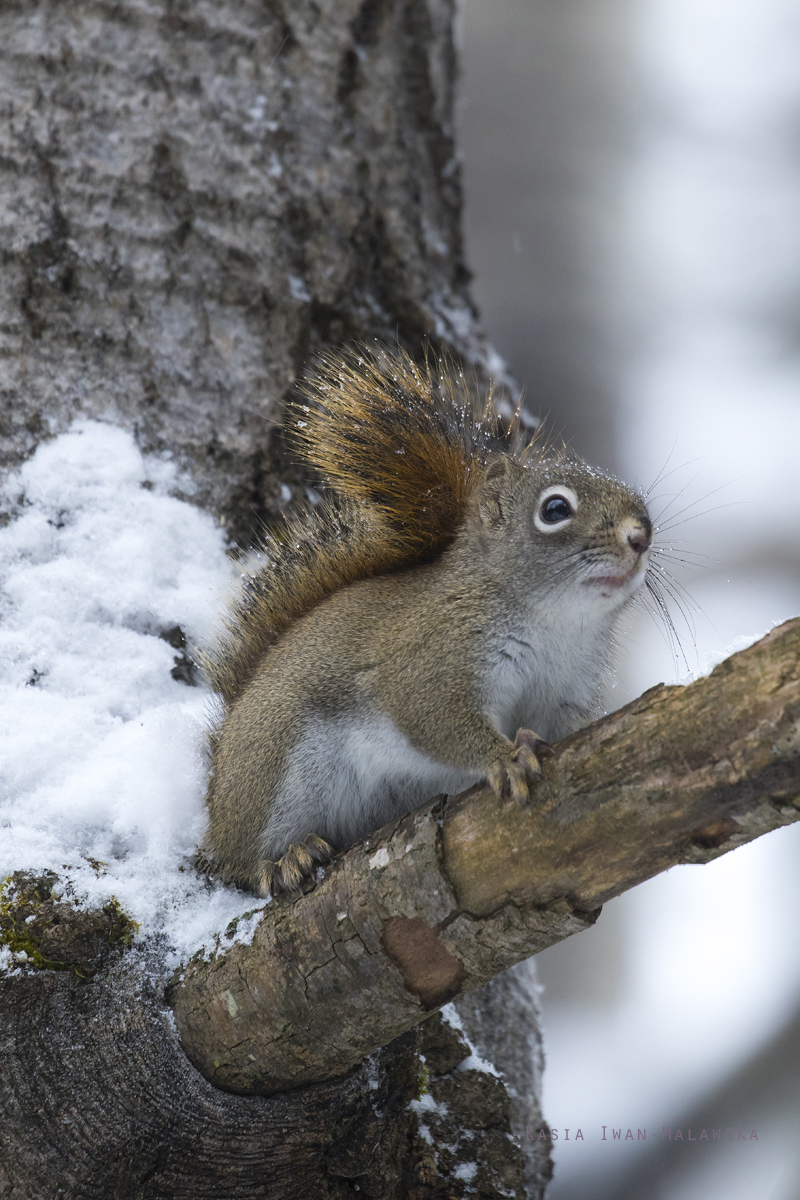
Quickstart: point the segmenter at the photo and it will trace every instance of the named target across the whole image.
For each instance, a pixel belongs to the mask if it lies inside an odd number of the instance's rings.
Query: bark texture
[[[534,959],[527,959],[499,975],[483,988],[455,998],[454,1006],[467,1034],[481,1055],[500,1071],[511,1102],[510,1113],[511,1129],[523,1151],[525,1192],[528,1197],[540,1197],[553,1174],[552,1145],[537,1138],[538,1131],[547,1126],[541,1105],[544,1062],[538,1001],[540,990]]]
[[[415,812],[343,855],[309,894],[268,904],[252,939],[208,961],[194,960],[171,990],[176,1020],[185,1051],[206,1077],[220,1087],[244,1094],[266,1094],[337,1076],[457,996],[481,987],[506,968],[594,922],[604,901],[678,863],[701,863],[800,817],[800,617],[781,626],[752,647],[724,661],[707,677],[685,687],[663,685],[560,743],[528,811],[481,790]]]
[[[199,502],[217,511],[238,535],[246,536],[253,514],[276,508],[282,478],[271,435],[287,392],[320,346],[376,335],[418,352],[423,337],[483,370],[488,356],[468,293],[460,230],[460,172],[453,132],[455,57],[452,36],[453,0],[221,0],[124,0],[120,2],[11,1],[0,12],[0,210],[2,269],[0,288],[0,462],[14,463],[79,414],[113,420],[134,429],[142,447],[177,452],[193,471]]]
[[[463,1160],[474,1162],[481,1197],[524,1196],[522,1154],[509,1135],[509,1101],[500,1080],[474,1070],[459,1070],[470,1049],[435,1015],[433,1027],[414,1030],[340,1081],[283,1097],[237,1097],[217,1090],[197,1073],[178,1046],[158,982],[149,978],[145,964],[133,958],[86,986],[64,972],[0,979],[0,1031],[2,1122],[0,1129],[0,1195],[5,1200],[42,1200],[54,1196],[104,1200],[252,1200],[373,1197],[377,1200],[443,1200],[466,1194],[466,1185],[451,1173]],[[419,1137],[417,1108],[424,1121],[427,1137]],[[436,1155],[442,1139],[448,1143],[439,1162]],[[430,1100],[418,1103],[423,1086]]]
[[[452,0],[9,0],[0,10],[0,465],[15,465],[42,441],[84,415],[132,428],[143,450],[166,450],[188,467],[196,483],[190,499],[215,511],[236,540],[248,541],[257,518],[289,505],[304,481],[284,456],[277,423],[286,394],[323,346],[376,335],[418,354],[422,339],[485,372],[490,359],[467,288],[460,229],[461,186],[453,123],[456,64]],[[0,1198],[144,1198],[365,1196],[422,1200],[463,1195],[474,1184],[481,1196],[523,1196],[523,1158],[511,1132],[509,1098],[500,1079],[461,1066],[470,1048],[435,1015],[340,1081],[273,1099],[235,1097],[208,1084],[183,1055],[164,999],[157,947],[126,952],[127,928],[117,910],[86,911],[59,894],[57,880],[16,874],[0,896],[0,943],[27,953],[28,972],[0,976]],[[517,1064],[517,1077],[532,1077],[532,1064]],[[474,1163],[473,1184],[458,1172]]]

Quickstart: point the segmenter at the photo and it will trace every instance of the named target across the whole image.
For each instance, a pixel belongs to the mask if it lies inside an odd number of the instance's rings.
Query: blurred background
[[[656,682],[680,680],[722,656],[741,636],[759,634],[800,610],[800,0],[461,0],[462,120],[468,258],[475,273],[474,292],[489,334],[527,394],[527,405],[593,463],[651,491],[651,505],[675,554],[672,611],[681,646],[643,609],[628,620],[609,707],[617,707]],[[609,904],[594,928],[540,955],[546,1056],[545,1115],[559,1133],[551,1200],[740,1200],[799,1200],[800,1191],[800,826],[796,823],[703,867],[679,867]],[[663,1126],[682,1129],[683,1140],[661,1140]]]

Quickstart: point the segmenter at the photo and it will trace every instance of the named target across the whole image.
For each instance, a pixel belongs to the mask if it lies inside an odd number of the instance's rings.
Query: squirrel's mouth
[[[629,572],[618,576],[609,575],[601,576],[595,576],[584,581],[587,585],[594,585],[613,588],[622,586],[631,580],[633,572]]]
[[[614,591],[625,588],[634,589],[643,581],[645,573],[642,562],[638,562],[629,570],[617,575],[595,575],[585,579],[583,583],[588,586],[598,587],[604,595],[611,595]]]

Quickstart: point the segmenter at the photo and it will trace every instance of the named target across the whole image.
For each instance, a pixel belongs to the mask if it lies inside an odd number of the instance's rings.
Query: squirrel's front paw
[[[554,753],[550,745],[530,730],[520,729],[508,757],[494,762],[487,773],[487,781],[499,799],[509,795],[521,805],[530,802],[530,786],[542,780],[543,774],[539,760]]]
[[[290,891],[298,889],[303,879],[312,875],[316,864],[328,861],[332,857],[333,848],[329,842],[314,834],[310,834],[300,843],[290,845],[282,857],[278,861],[262,860],[257,866],[256,891],[263,897],[272,896],[281,891]]]

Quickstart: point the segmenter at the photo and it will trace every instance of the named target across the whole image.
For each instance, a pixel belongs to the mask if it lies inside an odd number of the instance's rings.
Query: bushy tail
[[[467,501],[480,480],[488,456],[499,448],[512,453],[521,449],[518,412],[510,432],[503,431],[494,409],[491,392],[482,397],[475,381],[470,387],[461,371],[446,369],[440,373],[433,371],[429,360],[420,366],[402,351],[391,351],[376,342],[376,347],[325,355],[318,360],[314,376],[302,389],[303,401],[293,406],[292,439],[299,454],[339,493],[375,509],[395,533],[394,549],[409,563],[444,549],[462,522]]]
[[[244,574],[241,590],[230,611],[224,636],[200,661],[211,686],[230,704],[248,683],[264,654],[288,627],[333,592],[353,582],[431,558],[445,548],[460,527],[469,497],[480,481],[486,461],[498,449],[522,457],[523,443],[517,415],[509,433],[502,430],[490,396],[481,397],[476,385],[469,387],[458,372],[436,374],[427,363],[420,367],[404,353],[377,346],[323,356],[290,414],[289,433],[299,455],[336,491],[336,496],[268,531],[259,550],[262,564],[253,574]]]

